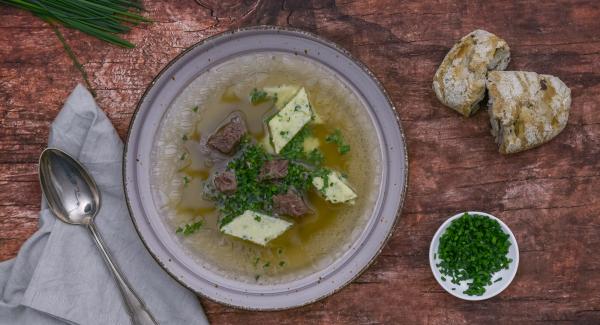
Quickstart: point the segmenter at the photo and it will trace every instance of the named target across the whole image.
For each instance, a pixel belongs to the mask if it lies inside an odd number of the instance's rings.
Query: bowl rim
[[[470,301],[479,301],[489,299],[496,296],[505,290],[513,281],[518,271],[520,257],[518,243],[511,229],[499,218],[489,213],[477,211],[465,211],[456,214],[448,218],[439,226],[430,243],[429,256],[429,262],[432,273],[439,285],[446,291],[452,295],[460,299]],[[505,232],[509,235],[509,239],[515,250],[515,257],[513,261],[514,269],[510,274],[508,278],[502,280],[502,285],[495,293],[487,294],[487,292],[480,296],[471,296],[460,293],[458,290],[450,290],[448,286],[436,275],[437,266],[436,265],[434,255],[438,252],[434,252],[434,244],[442,234],[442,231],[445,231],[451,222],[464,215],[464,214],[475,215],[481,215],[497,221]]]
[[[170,277],[189,290],[199,296],[220,304],[242,310],[275,311],[296,308],[311,304],[335,294],[352,282],[366,271],[380,254],[395,231],[402,212],[407,193],[409,173],[408,149],[404,130],[401,125],[399,113],[383,85],[369,68],[343,48],[335,43],[313,33],[298,28],[268,25],[258,25],[227,30],[208,37],[190,46],[177,55],[164,66],[148,85],[137,103],[129,123],[127,135],[124,142],[122,166],[122,176],[126,205],[134,227],[145,248],[152,257]],[[128,150],[133,127],[142,105],[155,84],[173,65],[187,54],[197,48],[233,34],[249,31],[280,31],[320,42],[339,52],[345,56],[360,68],[376,86],[393,112],[395,123],[401,139],[401,144],[395,143],[395,146],[401,145],[403,154],[404,175],[400,190],[400,195],[397,208],[389,230],[378,248],[369,261],[362,266],[355,274],[346,281],[338,284],[336,288],[311,300],[306,300],[301,303],[283,307],[265,308],[257,308],[233,304],[213,297],[193,288],[171,272],[150,247],[144,238],[135,218],[129,195],[126,175],[128,156]]]

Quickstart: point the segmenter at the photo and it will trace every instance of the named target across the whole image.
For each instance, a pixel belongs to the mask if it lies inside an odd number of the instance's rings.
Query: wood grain
[[[74,31],[62,31],[89,74],[99,102],[121,135],[125,136],[133,110],[144,89],[162,67],[184,49],[206,37],[239,25],[272,24],[302,28],[338,43],[368,65],[386,87],[394,102],[407,135],[410,165],[409,190],[402,216],[393,237],[377,261],[359,279],[330,298],[296,310],[264,313],[237,310],[202,300],[209,317],[214,324],[278,324],[505,323],[528,324],[540,321],[589,324],[600,322],[600,216],[600,113],[600,1],[397,1],[387,0],[333,1],[329,0],[241,1],[146,0],[147,14],[156,22],[137,28],[126,37],[138,46],[133,51],[113,47]],[[36,173],[38,155],[47,142],[48,128],[70,90],[82,79],[49,27],[31,15],[12,8],[0,7],[0,260],[15,256],[20,245],[36,228],[40,197]],[[467,120],[438,103],[430,87],[435,69],[456,39],[478,27],[498,34],[508,42],[512,51],[511,70],[527,70],[556,75],[572,89],[573,103],[569,125],[556,139],[537,149],[511,156],[500,156],[492,140],[485,111]],[[497,298],[477,303],[463,302],[445,293],[433,279],[428,264],[428,246],[433,233],[446,217],[462,210],[483,210],[499,216],[513,229],[521,249],[521,263],[515,282]]]

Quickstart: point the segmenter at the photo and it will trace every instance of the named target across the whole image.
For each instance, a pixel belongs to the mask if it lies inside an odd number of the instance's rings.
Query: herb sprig
[[[350,145],[346,143],[343,137],[340,129],[335,129],[335,131],[331,134],[326,137],[325,140],[328,143],[332,143],[336,145],[337,147],[338,153],[342,154],[343,155],[347,154],[350,150]]]
[[[291,141],[285,146],[281,152],[282,156],[288,159],[295,160],[300,160],[305,161],[315,166],[319,166],[323,163],[324,157],[323,155],[317,148],[313,149],[307,153],[304,149],[304,141],[312,135],[312,131],[309,126],[305,126],[301,131],[297,133]]]
[[[440,238],[440,243],[437,255],[440,261],[437,265],[442,275],[449,276],[453,284],[458,284],[462,281],[471,280],[467,289],[463,293],[469,295],[475,295],[479,296],[485,293],[485,286],[492,284],[492,278],[493,274],[503,269],[507,269],[512,261],[507,255],[510,246],[509,235],[505,233],[497,221],[486,216],[466,214],[454,220]]]
[[[184,236],[188,236],[196,232],[201,228],[203,224],[203,219],[198,221],[190,224],[186,224],[177,228],[175,233],[180,233],[184,235]]]
[[[251,91],[250,96],[250,100],[253,105],[257,105],[268,100],[268,94],[263,90],[259,90],[255,88]]]

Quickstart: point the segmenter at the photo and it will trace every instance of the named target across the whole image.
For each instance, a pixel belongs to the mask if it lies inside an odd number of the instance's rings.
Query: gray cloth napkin
[[[16,258],[0,264],[0,324],[130,324],[119,290],[85,227],[68,225],[56,219],[49,210],[46,203],[42,202],[39,230],[24,244]],[[121,174],[123,145],[112,125],[103,112],[99,109],[90,93],[83,86],[78,85],[67,100],[63,108],[51,126],[49,146],[59,148],[69,153],[82,162],[95,179],[101,190],[102,206],[96,218],[97,226],[115,260],[133,288],[144,301],[160,324],[209,324],[195,295],[180,285],[161,269],[145,249],[134,228],[125,205]]]

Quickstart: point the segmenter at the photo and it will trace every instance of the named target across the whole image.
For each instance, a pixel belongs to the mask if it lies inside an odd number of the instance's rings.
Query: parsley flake
[[[177,228],[175,233],[180,233],[186,236],[190,235],[196,232],[201,228],[203,224],[203,219],[198,221],[190,224],[186,224]]]
[[[268,95],[265,91],[254,88],[251,92],[250,95],[250,100],[253,105],[257,105],[268,100]]]
[[[335,131],[331,134],[326,137],[325,140],[328,143],[332,143],[336,145],[337,147],[338,153],[342,154],[343,155],[347,154],[350,150],[350,145],[346,143],[341,133],[340,129],[335,129]]]

